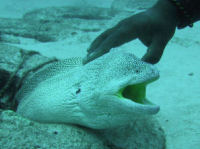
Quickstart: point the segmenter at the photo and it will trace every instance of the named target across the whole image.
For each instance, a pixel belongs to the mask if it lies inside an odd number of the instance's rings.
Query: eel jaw
[[[159,78],[155,78],[155,79],[141,83],[135,84],[133,85],[129,85],[119,90],[116,95],[121,99],[123,100],[124,99],[128,99],[136,103],[144,105],[155,105],[146,98],[146,87],[149,83],[153,82]]]

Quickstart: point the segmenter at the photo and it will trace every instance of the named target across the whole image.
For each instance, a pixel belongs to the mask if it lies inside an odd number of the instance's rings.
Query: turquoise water
[[[199,117],[200,111],[199,93],[200,83],[199,74],[200,76],[199,64],[200,54],[199,49],[200,45],[199,41],[200,37],[197,21],[192,28],[186,28],[182,30],[176,30],[174,35],[165,48],[165,51],[160,61],[156,65],[160,74],[160,78],[146,87],[146,97],[152,102],[161,107],[159,113],[154,116],[158,119],[158,123],[146,117],[142,120],[134,121],[127,126],[104,131],[89,130],[83,127],[77,127],[73,125],[62,125],[58,124],[54,126],[34,123],[21,118],[13,113],[9,113],[6,109],[16,109],[16,107],[10,107],[2,103],[7,102],[7,98],[15,91],[11,89],[2,97],[2,91],[8,79],[8,73],[1,72],[1,108],[4,108],[1,112],[0,137],[0,141],[2,148],[73,148],[117,148],[130,149],[135,148],[134,143],[138,141],[144,145],[136,148],[144,148],[146,144],[150,149],[152,144],[159,144],[156,148],[162,148],[163,138],[166,138],[166,149],[187,149],[191,147],[194,149],[198,149],[200,145],[200,130],[199,132],[200,121]],[[52,0],[31,1],[19,0],[2,0],[0,3],[0,17],[1,21],[0,26],[0,51],[5,51],[1,53],[1,69],[8,68],[12,82],[16,76],[20,78],[23,71],[34,68],[34,65],[42,64],[46,60],[52,60],[52,58],[56,58],[60,60],[73,57],[79,57],[84,58],[87,53],[87,49],[97,36],[106,30],[114,26],[123,19],[146,10],[154,4],[155,0],[148,1],[142,0],[95,0],[57,0],[56,2]],[[140,58],[145,54],[147,47],[137,39],[117,48],[117,50],[121,50],[133,53]],[[18,67],[23,58],[20,54],[19,49],[27,51],[38,51],[41,55],[31,59],[30,54],[22,67]],[[165,133],[165,137],[162,136],[162,132],[153,129],[155,125],[160,125]],[[149,140],[147,136],[153,133],[157,134],[155,141]],[[6,85],[15,88],[17,83],[15,81]],[[82,93],[82,89],[73,90],[78,93]],[[20,71],[15,73],[15,69]],[[138,129],[141,133],[137,134]],[[152,126],[152,132],[149,130]],[[137,136],[138,140],[133,137]],[[144,120],[148,120],[148,123]]]

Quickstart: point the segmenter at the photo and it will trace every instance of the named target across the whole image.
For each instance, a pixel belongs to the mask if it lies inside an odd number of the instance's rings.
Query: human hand
[[[146,11],[132,16],[121,21],[115,26],[105,31],[99,36],[94,40],[87,51],[87,55],[83,63],[88,63],[96,58],[101,56],[109,51],[110,49],[121,45],[137,38],[145,45],[148,47],[146,54],[143,56],[142,60],[153,64],[157,63],[160,59],[163,53],[164,49],[168,42],[172,37],[174,35],[177,22],[176,14],[176,10],[167,1],[161,1],[159,2],[153,7]],[[166,2],[169,4],[167,5],[164,3]]]

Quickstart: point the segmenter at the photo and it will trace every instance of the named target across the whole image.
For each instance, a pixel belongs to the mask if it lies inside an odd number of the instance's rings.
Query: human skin
[[[120,21],[118,24],[100,34],[91,44],[87,51],[87,55],[84,59],[83,63],[85,64],[99,57],[108,52],[112,48],[120,46],[125,43],[138,38],[147,48],[147,52],[142,58],[143,61],[154,64],[160,61],[160,59],[166,46],[169,41],[173,36],[175,32],[176,27],[178,23],[178,17],[176,7],[172,3],[167,0],[158,0],[158,2],[152,7],[143,12],[139,13]]]

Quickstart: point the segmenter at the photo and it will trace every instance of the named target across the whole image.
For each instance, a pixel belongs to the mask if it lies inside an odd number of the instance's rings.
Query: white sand
[[[175,35],[166,48],[163,56],[159,64],[157,64],[160,71],[160,79],[148,86],[147,96],[150,100],[161,106],[161,109],[158,115],[160,121],[166,133],[167,139],[167,149],[200,149],[200,28],[198,27],[200,23],[196,23],[194,28],[187,28],[183,30],[178,30]],[[87,48],[91,42],[99,33],[91,33],[88,38],[84,42],[80,42],[80,38],[76,37],[62,41],[42,44],[31,40],[23,40],[21,47],[23,47],[40,51],[43,55],[50,56],[55,56],[60,58],[64,58],[72,56],[85,56]],[[0,11],[0,17],[11,17],[13,18],[22,16],[23,13],[34,8],[44,7],[53,5],[53,0],[47,3],[46,5],[45,0],[39,0],[43,3],[39,6],[34,0],[27,2],[27,0],[1,0]],[[146,48],[137,40],[120,47],[122,49],[132,50],[136,55],[140,56],[144,53]],[[60,6],[63,1],[61,0],[57,0],[56,6]],[[192,77],[187,74],[193,73]],[[65,4],[70,4],[65,1]]]

